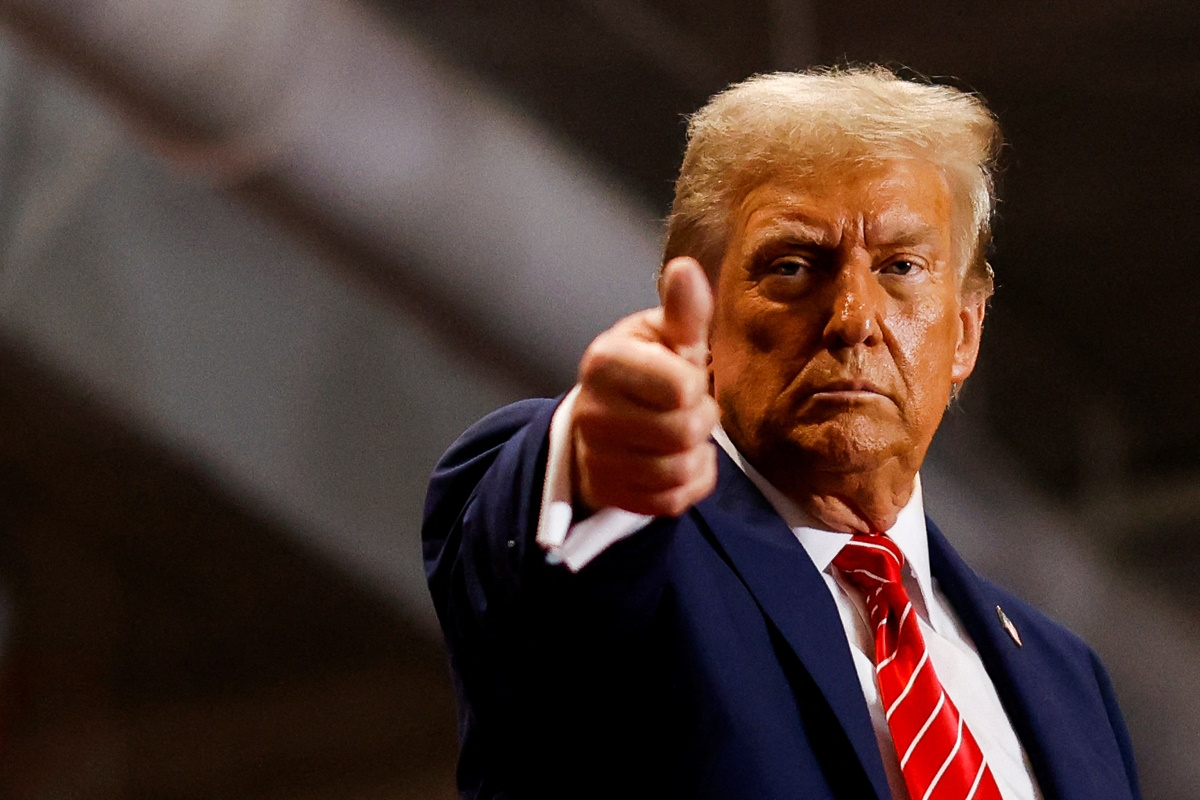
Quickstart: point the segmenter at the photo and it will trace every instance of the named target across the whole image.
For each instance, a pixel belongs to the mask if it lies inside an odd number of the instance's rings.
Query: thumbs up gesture
[[[699,262],[685,257],[670,261],[660,283],[662,306],[628,316],[593,341],[581,360],[579,374],[580,392],[572,415],[574,499],[593,510],[612,506],[651,516],[678,516],[713,490],[716,479],[716,450],[708,435],[718,420],[717,405],[708,392],[707,337],[713,311],[713,294]]]

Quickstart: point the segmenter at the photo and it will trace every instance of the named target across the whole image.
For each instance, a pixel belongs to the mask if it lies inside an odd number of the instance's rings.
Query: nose
[[[874,345],[880,336],[879,321],[879,311],[882,300],[879,294],[882,290],[874,276],[869,262],[857,259],[845,261],[834,275],[831,288],[830,314],[824,331],[825,346],[835,349],[860,345]]]

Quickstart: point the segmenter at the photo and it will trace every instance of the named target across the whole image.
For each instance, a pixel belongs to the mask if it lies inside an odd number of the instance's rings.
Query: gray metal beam
[[[168,0],[0,0],[0,21],[115,101],[154,147],[182,167],[223,190],[262,201],[335,253],[352,275],[423,318],[440,332],[549,391],[573,379],[575,359],[593,335],[615,318],[652,301],[659,246],[654,216],[512,109],[429,57],[418,44],[358,4],[303,0],[172,2]]]

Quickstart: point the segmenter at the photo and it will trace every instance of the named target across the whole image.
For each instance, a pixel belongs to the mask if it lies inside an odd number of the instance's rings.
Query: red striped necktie
[[[854,536],[832,562],[849,582],[863,590],[870,621],[874,627],[876,679],[906,785],[913,800],[1002,800],[996,782],[972,734],[935,674],[911,601],[903,586],[901,571],[905,559],[894,542],[881,535]]]

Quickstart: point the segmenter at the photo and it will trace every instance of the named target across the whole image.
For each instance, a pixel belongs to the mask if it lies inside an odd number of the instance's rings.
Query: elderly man
[[[469,430],[438,464],[428,498],[425,543],[430,586],[450,649],[460,701],[460,788],[467,798],[846,798],[1114,800],[1139,796],[1129,741],[1106,674],[1086,644],[969,570],[923,512],[919,470],[947,404],[974,367],[992,278],[986,262],[998,126],[978,98],[948,88],[911,83],[877,69],[757,77],[728,89],[693,117],[669,228],[659,307],[633,315],[596,338],[582,359],[578,385],[561,401],[527,401],[497,412]]]

